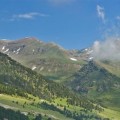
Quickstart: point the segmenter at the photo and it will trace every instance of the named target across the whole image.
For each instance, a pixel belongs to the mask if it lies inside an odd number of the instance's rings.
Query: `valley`
[[[51,119],[54,120],[101,120],[119,120],[120,118],[119,111],[120,113],[120,95],[120,83],[119,72],[112,72],[115,68],[115,64],[112,63],[108,64],[102,61],[95,61],[92,57],[91,59],[92,48],[85,49],[81,50],[66,50],[53,43],[45,43],[34,38],[26,38],[21,40],[15,41],[0,41],[0,47],[1,51],[0,56],[0,106],[6,109],[11,109],[14,111],[18,111],[28,117],[29,120],[33,120],[40,114],[43,120]],[[112,65],[114,69],[110,69]]]

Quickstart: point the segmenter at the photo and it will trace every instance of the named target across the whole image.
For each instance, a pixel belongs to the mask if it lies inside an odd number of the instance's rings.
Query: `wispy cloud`
[[[35,12],[29,12],[31,13],[18,14],[14,14],[10,20],[12,21],[22,19],[30,19],[28,20],[35,19],[37,17],[45,17],[49,16],[49,15],[41,13]]]
[[[103,23],[105,23],[105,15],[104,8],[99,5],[97,5],[97,11],[98,17],[102,19]]]
[[[68,4],[73,2],[77,0],[49,0],[47,1],[55,5]]]
[[[116,19],[119,20],[120,20],[120,16],[117,16]]]

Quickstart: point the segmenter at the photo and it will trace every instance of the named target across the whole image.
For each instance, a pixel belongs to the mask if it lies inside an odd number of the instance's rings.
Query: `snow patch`
[[[18,50],[17,48],[17,52],[19,52],[21,48],[19,48]]]
[[[9,49],[7,49],[2,53],[5,53],[9,51]]]
[[[38,67],[34,66],[33,65],[32,70],[34,70]]]
[[[85,49],[85,51],[88,51],[88,49]]]
[[[2,49],[3,51],[5,48],[5,46],[3,46]]]
[[[93,57],[90,57],[89,60],[93,60]]]
[[[89,54],[93,53],[93,50],[91,50],[86,53]]]
[[[74,58],[70,58],[70,60],[75,61],[76,61],[78,60]]]
[[[17,52],[15,51],[14,49],[13,53]]]

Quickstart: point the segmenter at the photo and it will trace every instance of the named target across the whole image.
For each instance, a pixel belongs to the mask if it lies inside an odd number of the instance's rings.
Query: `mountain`
[[[45,80],[45,79],[42,75],[38,74],[30,69],[25,67],[13,60],[9,57],[6,55],[2,53],[0,53],[0,77],[1,89],[0,91],[9,94],[15,94],[22,95],[23,93],[23,96],[27,97],[26,94],[26,93],[33,94],[35,96],[37,96],[44,99],[50,99],[55,97],[68,97],[68,98],[72,96],[72,92],[64,86],[58,83],[52,82],[54,81]],[[6,89],[2,89],[2,88],[7,85]],[[7,88],[8,86],[8,90],[7,92]],[[15,88],[14,89],[14,90],[11,89]],[[18,94],[17,92],[18,89]],[[12,90],[9,90],[10,89]],[[24,91],[21,91],[22,90]]]
[[[113,61],[107,60],[102,60],[100,61],[101,60],[97,61],[98,64],[103,67],[111,73],[119,77],[120,77],[120,61],[116,60],[118,61],[115,61],[111,60]]]
[[[8,105],[7,107],[14,109],[19,109],[20,111],[30,113],[30,117],[35,115],[31,115],[32,108],[35,111],[34,114],[42,113],[42,116],[46,115],[46,110],[48,117],[52,116],[52,119],[64,119],[68,120],[73,119],[77,120],[82,119],[96,119],[109,118],[119,120],[120,118],[119,114],[120,110],[120,103],[119,105],[120,97],[119,98],[120,90],[120,78],[119,69],[115,69],[119,66],[119,61],[99,60],[95,60],[92,56],[93,49],[89,48],[80,50],[66,50],[59,46],[54,43],[45,43],[35,38],[26,38],[14,41],[6,40],[1,40],[0,43],[0,79],[0,91],[2,98],[0,98],[0,102],[4,106]],[[59,80],[61,83],[56,83],[51,80]]]
[[[75,91],[86,96],[91,99],[98,101],[101,105],[109,107],[113,109],[117,109],[120,110],[120,103],[119,105],[120,98],[119,93],[120,95],[120,78],[109,72],[104,68],[100,66],[100,65],[96,63],[98,62],[90,61],[85,65],[75,74],[73,76],[74,79],[72,81],[68,81],[68,85]]]
[[[41,75],[30,69],[23,66],[6,55],[0,52],[0,101],[0,106],[2,106],[5,108],[7,108],[15,110],[20,110],[20,112],[25,114],[26,115],[36,117],[32,114],[41,114],[45,115],[47,112],[47,117],[52,116],[52,118],[57,119],[73,119],[77,120],[81,118],[82,119],[86,118],[87,119],[91,119],[95,118],[99,120],[103,119],[98,115],[91,110],[102,112],[104,108],[100,107],[99,104],[93,104],[93,102],[82,96],[74,93],[62,84],[56,83],[51,80],[47,80]],[[12,112],[11,112],[13,114],[17,114]],[[8,112],[5,110],[4,110],[4,111]]]
[[[12,41],[8,40],[1,40],[0,43],[0,51],[8,55],[23,65],[30,68],[35,71],[42,74],[47,77],[47,79],[57,80],[61,80],[66,78],[68,77],[80,68],[85,61],[80,58],[78,54],[76,54],[76,51],[70,51],[66,50],[59,46],[54,43],[45,43],[35,38],[31,38],[26,38],[18,40]]]

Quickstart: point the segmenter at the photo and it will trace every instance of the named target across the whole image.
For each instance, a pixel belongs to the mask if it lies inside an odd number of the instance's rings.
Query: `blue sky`
[[[67,49],[80,49],[91,46],[95,40],[103,40],[107,36],[117,35],[119,34],[120,18],[120,0],[0,0],[0,39],[13,39],[13,40],[31,36],[39,39],[46,42],[54,42],[61,45],[62,46]]]

